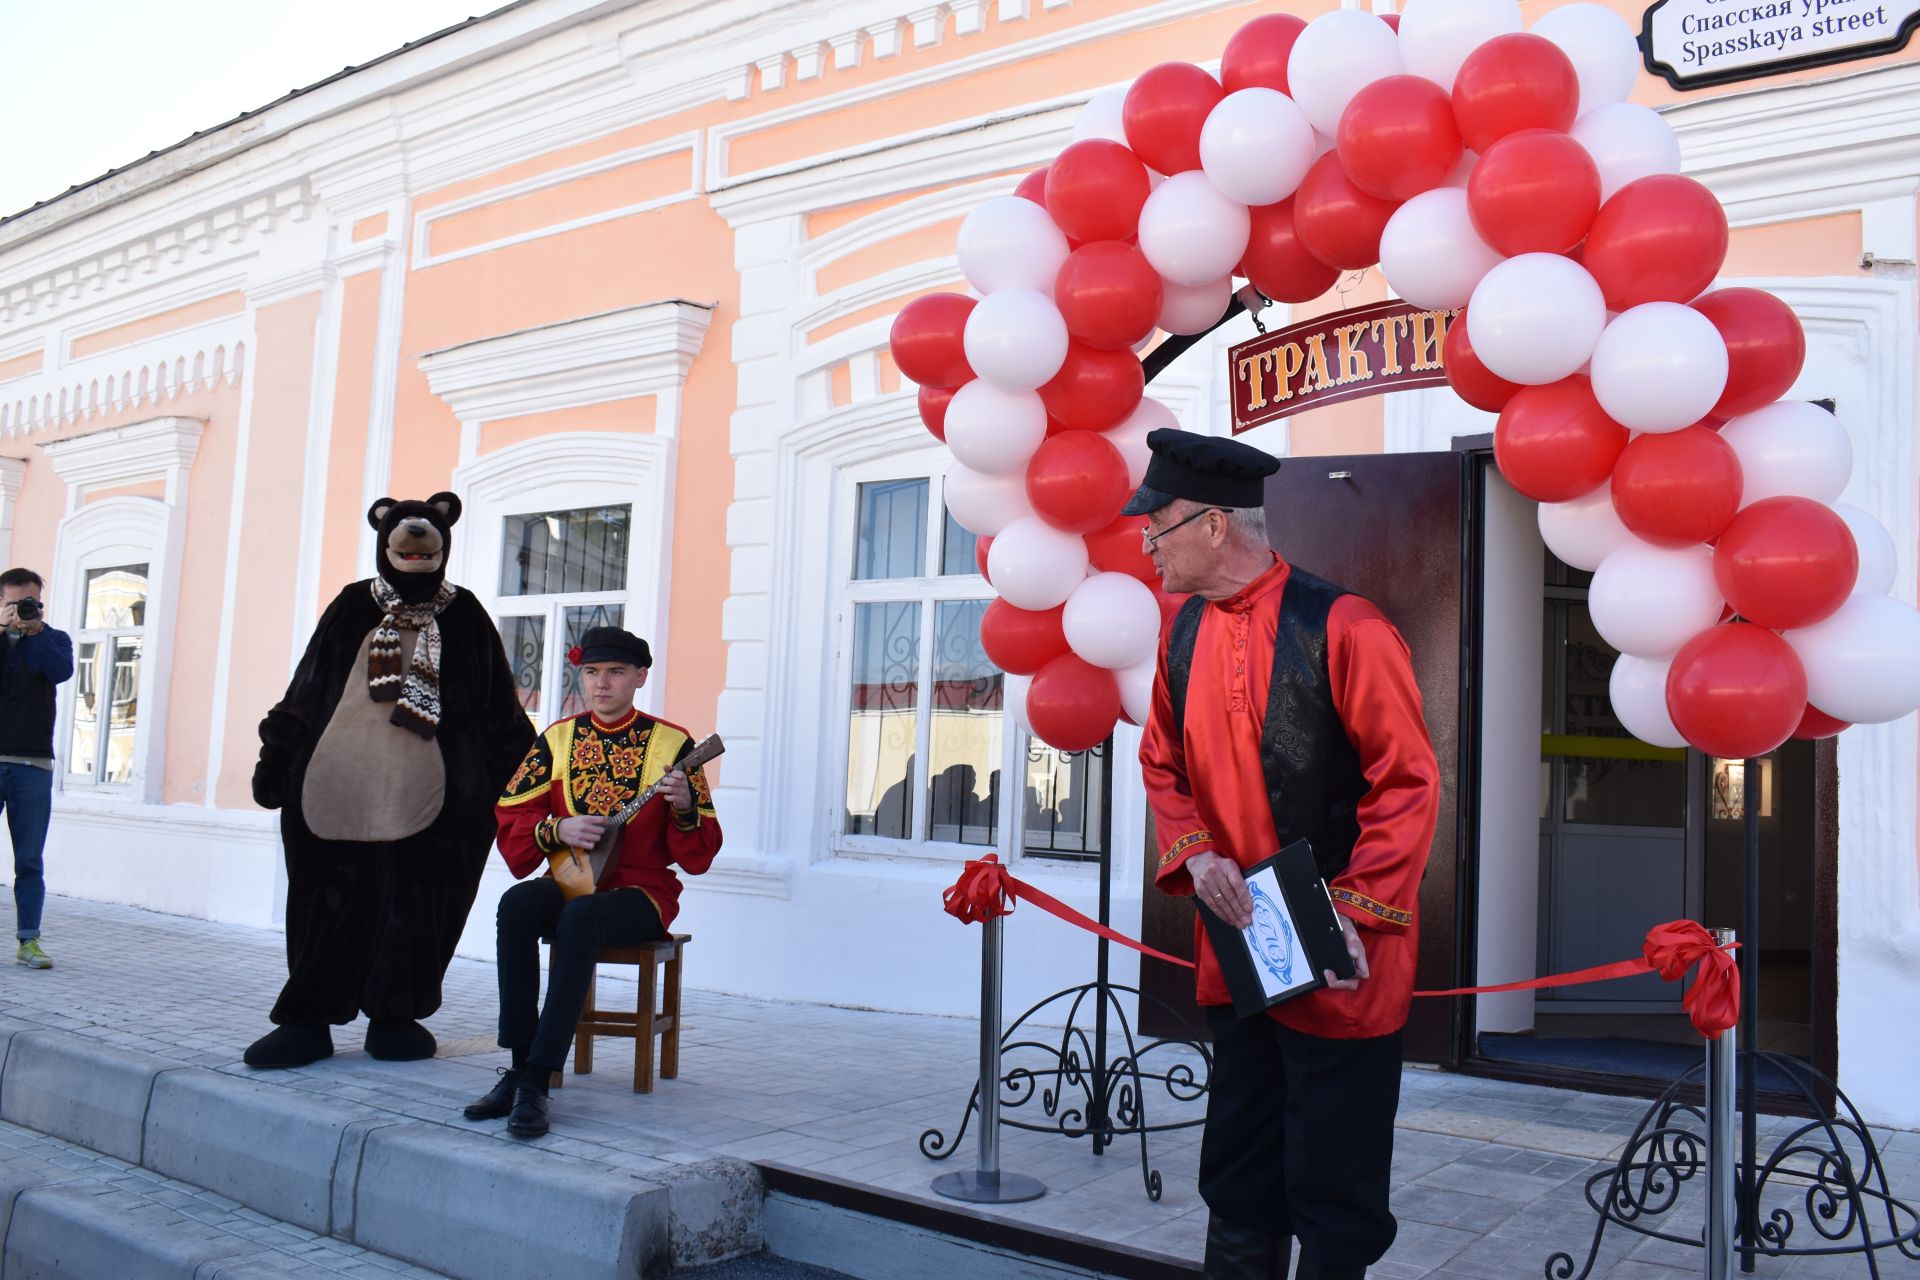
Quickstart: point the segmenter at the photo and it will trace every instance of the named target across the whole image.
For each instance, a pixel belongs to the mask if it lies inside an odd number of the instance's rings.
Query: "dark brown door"
[[[1458,899],[1464,885],[1460,862],[1458,783],[1462,773],[1462,704],[1468,455],[1458,453],[1289,458],[1267,486],[1266,505],[1272,542],[1289,561],[1373,601],[1401,631],[1410,648],[1443,781],[1441,810],[1420,899],[1420,956],[1416,985],[1430,990],[1457,986]],[[1204,1023],[1193,1003],[1191,974],[1151,960],[1143,963],[1141,1025],[1151,1035],[1185,1034]],[[1405,1055],[1411,1060],[1452,1064],[1460,1061],[1455,1001],[1416,1001],[1407,1030]],[[1193,911],[1190,900],[1168,898],[1151,886],[1156,857],[1147,856],[1143,931],[1149,946],[1191,958]]]

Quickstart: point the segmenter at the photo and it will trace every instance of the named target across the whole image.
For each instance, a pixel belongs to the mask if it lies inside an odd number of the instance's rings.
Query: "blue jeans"
[[[17,937],[22,941],[39,938],[45,892],[43,852],[50,821],[53,776],[51,770],[17,763],[0,763],[0,808],[4,808],[14,850],[15,865],[13,886],[17,920]]]

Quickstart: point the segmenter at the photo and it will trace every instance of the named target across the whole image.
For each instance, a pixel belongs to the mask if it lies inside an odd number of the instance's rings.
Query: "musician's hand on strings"
[[[695,807],[690,783],[685,772],[675,768],[664,776],[660,785],[660,792],[678,813],[685,814],[690,813]]]
[[[600,839],[607,827],[607,819],[599,816],[584,815],[564,818],[557,823],[556,831],[561,841],[575,848],[591,849]]]
[[[1351,920],[1344,915],[1336,915],[1348,955],[1354,961],[1355,975],[1349,979],[1337,979],[1331,970],[1323,971],[1329,988],[1339,990],[1357,990],[1361,981],[1369,977],[1370,973],[1364,944]]]
[[[1238,865],[1226,856],[1211,852],[1201,852],[1191,856],[1186,864],[1198,898],[1219,917],[1235,928],[1245,929],[1252,922],[1252,899]]]

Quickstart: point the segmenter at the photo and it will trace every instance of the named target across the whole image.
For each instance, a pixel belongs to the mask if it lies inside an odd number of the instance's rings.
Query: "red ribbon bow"
[[[983,859],[967,861],[958,882],[942,892],[945,911],[966,924],[982,922],[1008,914],[1013,910],[1014,894],[1009,891],[1008,882],[1013,880],[1005,867],[998,863],[997,854],[989,853]]]
[[[1683,1006],[1696,1029],[1707,1039],[1715,1039],[1738,1022],[1741,996],[1740,972],[1730,951],[1717,945],[1710,933],[1697,922],[1682,919],[1653,927],[1645,940],[1644,953],[1647,964],[1668,982],[1679,980],[1697,964],[1694,983],[1683,998]]]

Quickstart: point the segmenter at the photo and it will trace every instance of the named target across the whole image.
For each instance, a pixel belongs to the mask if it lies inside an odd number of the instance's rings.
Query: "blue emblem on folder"
[[[1257,881],[1248,884],[1252,899],[1252,922],[1249,927],[1254,943],[1253,950],[1261,963],[1282,985],[1291,986],[1294,955],[1293,931],[1283,907]]]

